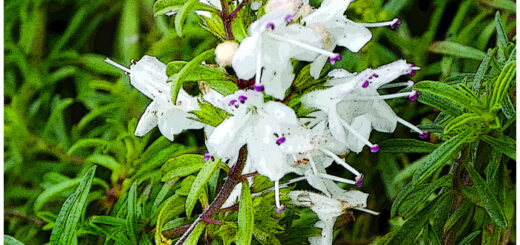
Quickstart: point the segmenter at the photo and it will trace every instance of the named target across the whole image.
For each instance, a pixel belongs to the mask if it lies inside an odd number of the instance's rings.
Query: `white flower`
[[[324,245],[328,245],[332,244],[333,238],[333,231],[335,220],[349,209],[357,209],[374,214],[378,213],[363,208],[366,207],[367,203],[368,194],[355,190],[350,191],[344,191],[343,195],[345,200],[341,200],[306,191],[293,191],[289,193],[290,198],[295,206],[309,207],[315,212],[320,220],[314,226],[322,229],[322,237],[313,237],[309,238],[310,244]]]
[[[265,8],[266,13],[271,13],[279,11],[283,11],[288,12],[293,15],[296,13],[302,4],[302,0],[269,0],[266,5]]]
[[[327,114],[327,121],[332,135],[339,141],[346,144],[349,149],[355,152],[360,152],[364,145],[368,145],[373,153],[379,151],[379,146],[368,141],[369,136],[372,129],[383,132],[393,132],[398,122],[412,129],[419,133],[421,138],[427,137],[428,133],[417,128],[396,115],[391,108],[383,99],[389,99],[408,96],[411,100],[415,100],[418,94],[416,91],[387,95],[379,95],[377,89],[386,84],[405,74],[413,75],[418,68],[411,64],[406,63],[403,59],[380,67],[376,69],[367,69],[358,74],[351,74],[343,72],[335,72],[334,75],[338,78],[332,79],[327,83],[333,87],[323,90],[315,91],[305,95],[301,101],[306,105],[319,109]],[[395,84],[399,86],[408,85],[411,83]],[[346,76],[342,78],[339,76]]]
[[[287,11],[277,11],[266,15],[252,23],[249,29],[250,36],[243,40],[233,58],[232,65],[233,68],[240,79],[250,79],[256,76],[255,90],[261,91],[265,90],[266,93],[280,99],[284,97],[286,89],[290,86],[294,78],[293,69],[291,58],[304,61],[312,61],[316,58],[318,54],[325,54],[335,61],[341,57],[337,54],[323,50],[321,37],[317,33],[310,29],[297,24],[288,24],[293,17],[292,13]]]
[[[372,37],[372,33],[366,28],[371,27],[391,26],[393,28],[402,22],[397,18],[391,21],[376,23],[357,23],[350,20],[343,15],[351,2],[351,0],[324,0],[319,8],[302,19],[302,22],[307,26],[327,30],[321,33],[324,36],[330,36],[323,39],[328,41],[324,45],[326,50],[331,51],[338,45],[346,48],[353,52],[358,52]],[[326,57],[319,57],[311,66],[311,75],[317,79],[326,61]]]
[[[129,69],[107,58],[106,62],[124,71],[130,76],[131,85],[148,97],[153,100],[146,109],[138,123],[135,133],[136,136],[143,136],[157,126],[162,134],[173,142],[174,135],[178,134],[187,129],[201,129],[204,125],[196,121],[189,119],[192,116],[187,112],[199,109],[196,98],[189,95],[182,89],[179,92],[176,104],[171,102],[171,85],[167,82],[166,65],[154,57],[148,56],[143,56],[143,58],[137,62],[133,62]]]

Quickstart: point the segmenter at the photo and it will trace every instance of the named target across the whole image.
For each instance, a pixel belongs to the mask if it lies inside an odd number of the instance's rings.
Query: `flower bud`
[[[221,43],[216,47],[215,51],[216,61],[219,66],[223,67],[230,66],[232,62],[232,59],[235,53],[239,46],[239,44],[235,42],[231,41],[227,41],[222,43]]]
[[[266,13],[271,13],[279,11],[284,11],[289,12],[294,15],[298,10],[302,4],[302,0],[269,0],[266,5],[265,7]]]

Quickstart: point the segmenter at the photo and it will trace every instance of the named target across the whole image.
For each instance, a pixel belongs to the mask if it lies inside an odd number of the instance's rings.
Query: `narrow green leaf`
[[[240,201],[238,215],[238,228],[236,240],[237,245],[246,245],[251,244],[254,226],[254,213],[252,199],[249,187],[249,185],[246,181],[242,183],[242,188]]]
[[[466,58],[470,59],[481,60],[485,57],[485,53],[475,48],[467,46],[457,43],[449,41],[436,41],[428,48],[430,52],[449,55],[461,58]]]
[[[72,244],[78,241],[74,241],[76,230],[82,213],[85,206],[95,172],[97,166],[91,166],[85,173],[76,191],[65,201],[60,210],[50,237],[50,245],[59,244]]]
[[[172,93],[172,101],[176,103],[177,96],[185,81],[185,79],[188,75],[190,73],[199,66],[201,62],[213,56],[214,54],[214,49],[210,49],[202,53],[189,62],[177,73],[169,78],[169,81],[171,81],[173,86]],[[190,2],[199,2],[195,0],[190,0],[187,4]]]
[[[196,116],[196,118],[192,118],[195,120],[208,125],[215,127],[217,126],[228,117],[232,115],[228,113],[228,112],[212,105],[213,104],[207,103],[199,102],[199,110],[191,111],[189,112],[192,114]]]
[[[19,241],[13,237],[8,235],[4,235],[4,244],[7,245],[23,245],[25,244]]]
[[[138,214],[137,193],[137,189],[138,185],[137,182],[134,182],[131,187],[128,193],[127,207],[126,224],[126,234],[128,234],[133,244],[137,244],[137,238],[135,234],[136,232],[136,227],[138,219]]]
[[[198,199],[200,194],[205,187],[206,184],[213,173],[216,169],[218,165],[219,159],[215,159],[215,161],[207,161],[198,174],[195,179],[191,187],[188,195],[186,201],[186,213],[188,217],[190,217],[193,209]]]
[[[489,49],[486,55],[479,66],[479,67],[476,73],[471,86],[473,91],[477,94],[479,94],[480,87],[485,74],[490,65],[490,61],[493,56],[495,55],[496,51],[496,49]]]
[[[475,231],[471,233],[460,241],[458,245],[467,245],[471,244],[471,241],[481,233],[481,232],[482,231],[478,230],[476,231]]]
[[[493,110],[501,107],[500,104],[509,87],[510,83],[515,79],[516,71],[516,60],[505,65],[495,82],[489,101],[490,108]]]
[[[471,206],[471,202],[467,201],[464,201],[450,216],[446,221],[446,222],[443,229],[443,231],[445,235],[461,218],[466,217],[466,218],[469,216],[466,216]]]
[[[516,141],[513,139],[506,135],[500,135],[500,136],[496,138],[487,135],[483,135],[481,139],[490,145],[496,150],[506,155],[516,161]]]
[[[218,92],[224,95],[228,95],[235,92],[238,88],[232,77],[223,69],[219,68],[211,68],[200,64],[195,67],[188,73],[184,79],[185,83],[189,81],[194,82],[202,81],[208,86]],[[182,69],[189,62],[181,61],[173,61],[167,64],[167,75],[170,77],[181,71]]]
[[[436,149],[438,145],[433,144],[428,142],[412,139],[390,139],[384,141],[379,144],[381,147],[381,152],[390,153],[429,153]]]
[[[483,204],[486,211],[491,218],[497,226],[506,227],[507,225],[507,221],[503,211],[495,196],[491,191],[484,180],[476,171],[473,166],[467,164],[463,167],[465,167],[467,171],[473,182],[475,188]]]
[[[507,45],[508,39],[507,34],[502,23],[500,13],[498,10],[495,14],[495,26],[497,34],[497,45],[499,49],[503,52],[504,52],[504,50]]]
[[[184,244],[189,245],[197,245],[199,238],[204,230],[206,225],[207,224],[203,222],[199,222],[192,232],[188,237],[184,243]]]
[[[452,116],[456,116],[463,113],[463,109],[460,103],[453,103],[452,98],[458,99],[462,94],[450,86],[442,83],[430,81],[425,81],[417,83],[413,88],[421,93],[418,99],[420,102],[431,106],[439,109],[444,113],[446,113]]]
[[[462,91],[456,89],[455,86],[451,86],[443,83],[431,81],[423,81],[418,83],[414,87],[414,89],[421,93],[419,97],[420,98],[426,95],[430,95],[439,98],[445,102],[453,104],[454,103],[461,107],[471,110],[476,106],[480,105],[480,101],[474,99],[474,97],[469,96],[465,95]],[[438,108],[444,111],[444,106],[440,105]],[[447,112],[451,112],[450,111],[449,107]],[[454,115],[459,115],[457,114],[451,114]]]
[[[198,172],[204,165],[205,162],[202,155],[190,154],[186,154],[169,160],[165,163],[161,169],[161,171],[163,174],[161,181],[167,181],[175,178],[182,177]]]
[[[157,221],[156,227],[155,238],[156,244],[161,244],[162,237],[162,233],[163,227],[167,222],[181,214],[184,210],[185,199],[179,195],[174,195],[167,200],[165,205],[162,208],[158,216]]]
[[[196,5],[199,1],[197,0],[187,0],[182,6],[178,11],[178,12],[175,17],[175,28],[176,32],[179,37],[182,37],[183,26],[186,19],[189,13],[194,9]]]
[[[406,200],[402,202],[401,207],[400,205],[399,211],[400,215],[407,217],[413,214],[416,209],[421,207],[421,203],[427,202],[427,200],[437,189],[445,187],[450,189],[452,185],[452,175],[445,175],[431,183],[427,184],[420,185],[416,185],[410,195],[408,195]]]
[[[171,12],[176,12],[180,10],[183,5],[185,1],[186,0],[158,0],[154,3],[153,7],[154,17],[165,14]]]

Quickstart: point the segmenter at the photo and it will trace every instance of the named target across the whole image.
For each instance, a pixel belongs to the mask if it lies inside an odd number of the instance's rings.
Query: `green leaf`
[[[429,219],[435,210],[438,203],[442,201],[447,195],[445,194],[438,197],[433,201],[427,205],[421,210],[417,212],[412,216],[408,219],[406,221],[396,234],[392,238],[392,239],[388,244],[392,245],[409,244],[413,244],[417,236],[424,226],[424,225]]]
[[[237,225],[233,222],[225,222],[224,220],[223,224],[218,228],[218,230],[214,233],[222,239],[224,245],[230,245],[236,240],[237,232]]]
[[[197,245],[199,238],[204,230],[206,225],[207,224],[203,222],[199,222],[192,232],[183,244],[190,245]]]
[[[172,93],[172,101],[176,103],[178,94],[183,85],[186,80],[185,80],[190,73],[199,66],[201,62],[213,56],[214,54],[214,49],[211,49],[204,52],[193,59],[184,66],[179,72],[174,75],[169,77],[169,81],[171,81],[173,86]],[[190,2],[194,2],[193,1],[197,2],[199,1],[194,0],[190,0]]]
[[[238,228],[236,240],[237,245],[246,245],[251,244],[254,226],[254,213],[252,199],[248,182],[246,181],[242,183],[242,188],[240,201],[238,215]]]
[[[137,244],[137,237],[135,236],[137,223],[139,214],[137,200],[137,189],[138,185],[137,182],[134,182],[131,187],[128,193],[127,207],[126,224],[126,234],[128,234],[133,244]]]
[[[178,13],[176,14],[174,23],[176,32],[179,37],[182,37],[183,26],[186,19],[188,15],[191,11],[195,9],[196,5],[200,2],[197,0],[187,0],[178,11]]]
[[[421,207],[421,204],[426,202],[429,197],[438,189],[444,187],[451,188],[452,184],[452,175],[444,175],[444,176],[434,181],[433,183],[421,185],[417,185],[411,193],[407,198],[407,200],[403,201],[400,207],[399,212],[401,215],[406,217],[412,215],[416,209]]]
[[[476,171],[473,166],[468,164],[464,164],[466,169],[473,182],[475,188],[484,206],[484,208],[490,217],[498,226],[505,227],[507,226],[507,221],[503,211],[494,194],[489,188],[484,180]]]
[[[199,64],[195,67],[188,73],[184,79],[185,82],[191,81],[192,82],[196,82],[201,81],[208,86],[218,92],[224,95],[228,95],[234,93],[238,88],[235,82],[233,77],[226,73],[225,69],[217,68],[211,68],[207,66]],[[167,75],[170,77],[181,71],[182,69],[189,62],[181,61],[173,61],[167,64]]]
[[[449,55],[461,58],[466,58],[470,59],[481,60],[485,57],[485,53],[475,48],[467,46],[457,43],[449,41],[436,41],[428,48],[430,52]]]
[[[25,244],[19,241],[13,237],[8,235],[4,235],[4,244],[7,245],[23,245]]]
[[[425,102],[421,101],[422,102],[438,108],[442,111],[446,112],[454,116],[461,114],[461,110],[456,108],[451,105],[446,105],[446,103],[451,104],[455,104],[461,107],[465,108],[469,110],[474,110],[475,106],[479,106],[481,102],[472,97],[467,95],[463,92],[457,89],[453,86],[448,85],[443,83],[431,81],[424,81],[417,83],[414,87],[414,89],[421,93],[420,94],[419,99],[425,100],[421,97],[430,96],[433,98],[426,98],[427,100]],[[431,101],[431,99],[436,99],[440,101]]]
[[[154,17],[165,14],[169,12],[176,12],[180,10],[183,5],[185,1],[186,0],[158,0],[154,3],[153,7]]]
[[[74,241],[74,240],[77,227],[83,210],[86,206],[87,197],[91,187],[96,168],[96,166],[91,166],[85,173],[76,191],[71,195],[67,199],[62,206],[59,213],[50,237],[50,245],[59,244],[72,244],[78,241]]]
[[[515,78],[516,72],[516,61],[512,61],[504,66],[504,67],[495,82],[493,89],[489,98],[489,104],[491,109],[494,110],[501,108],[500,102],[501,103],[505,94],[506,94],[510,84]]]
[[[436,149],[438,145],[433,144],[428,142],[412,139],[390,139],[384,141],[379,144],[381,148],[381,152],[390,153],[429,153]]]
[[[199,110],[190,111],[190,113],[196,116],[196,118],[192,118],[195,120],[208,125],[215,127],[219,125],[223,121],[230,116],[232,115],[230,114],[224,110],[214,106],[212,104],[208,103],[199,102]]]
[[[193,209],[200,195],[209,179],[213,173],[216,169],[220,160],[221,159],[215,159],[215,161],[207,161],[198,174],[192,184],[188,195],[186,201],[186,211],[187,217],[190,217]]]
[[[155,238],[156,244],[161,244],[162,237],[162,233],[163,227],[167,222],[181,214],[184,210],[185,199],[179,195],[174,195],[167,200],[166,203],[162,208],[158,216],[157,221],[156,227]]]
[[[463,113],[463,108],[457,104],[452,102],[449,98],[442,94],[436,94],[436,91],[431,91],[433,92],[428,91],[428,87],[434,86],[441,83],[433,82],[428,82],[427,86],[424,90],[426,91],[421,91],[421,88],[413,87],[422,94],[418,97],[418,101],[422,103],[439,109],[443,113],[448,114],[452,116],[456,116]],[[420,82],[416,86],[421,84],[424,82]],[[443,86],[448,86],[447,84]]]
[[[194,173],[199,171],[204,165],[205,161],[203,155],[191,154],[186,154],[170,159],[161,167],[161,171],[163,176],[161,181],[167,181],[179,177],[183,177]]]
[[[463,201],[463,202],[449,217],[446,221],[446,222],[443,229],[443,231],[445,235],[460,219],[464,217],[468,218],[467,214],[471,207],[471,202],[467,201]]]
[[[487,135],[483,135],[481,139],[490,145],[496,150],[506,155],[516,161],[516,141],[508,136],[506,135],[500,135],[496,138]]]
[[[479,230],[475,231],[471,233],[460,241],[458,245],[470,245],[472,240],[480,234],[481,232],[482,231]]]

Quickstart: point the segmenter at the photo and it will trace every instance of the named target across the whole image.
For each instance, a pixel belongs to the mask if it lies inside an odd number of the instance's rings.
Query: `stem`
[[[233,40],[234,38],[233,34],[232,33],[232,28],[231,23],[232,25],[232,19],[229,18],[230,14],[229,12],[229,8],[228,1],[226,0],[220,0],[222,8],[221,17],[221,18],[223,22],[225,33],[225,39],[228,40]]]
[[[6,215],[4,216],[18,218],[31,222],[38,226],[42,226],[46,224],[46,222],[40,219],[30,216],[24,214],[15,210],[6,209],[4,213]]]
[[[249,2],[249,0],[243,0],[237,7],[228,17],[228,21],[231,22],[233,21],[236,16],[237,16],[239,10],[240,11],[245,5],[245,4]]]
[[[196,219],[194,223],[190,225],[186,231],[177,242],[176,245],[180,245],[184,243],[188,237],[195,228],[200,221],[212,220],[213,215],[218,212],[231,193],[235,186],[243,180],[241,173],[246,161],[247,157],[247,145],[245,145],[240,149],[237,162],[235,164],[231,169],[227,178],[222,188],[215,199],[205,211]]]

